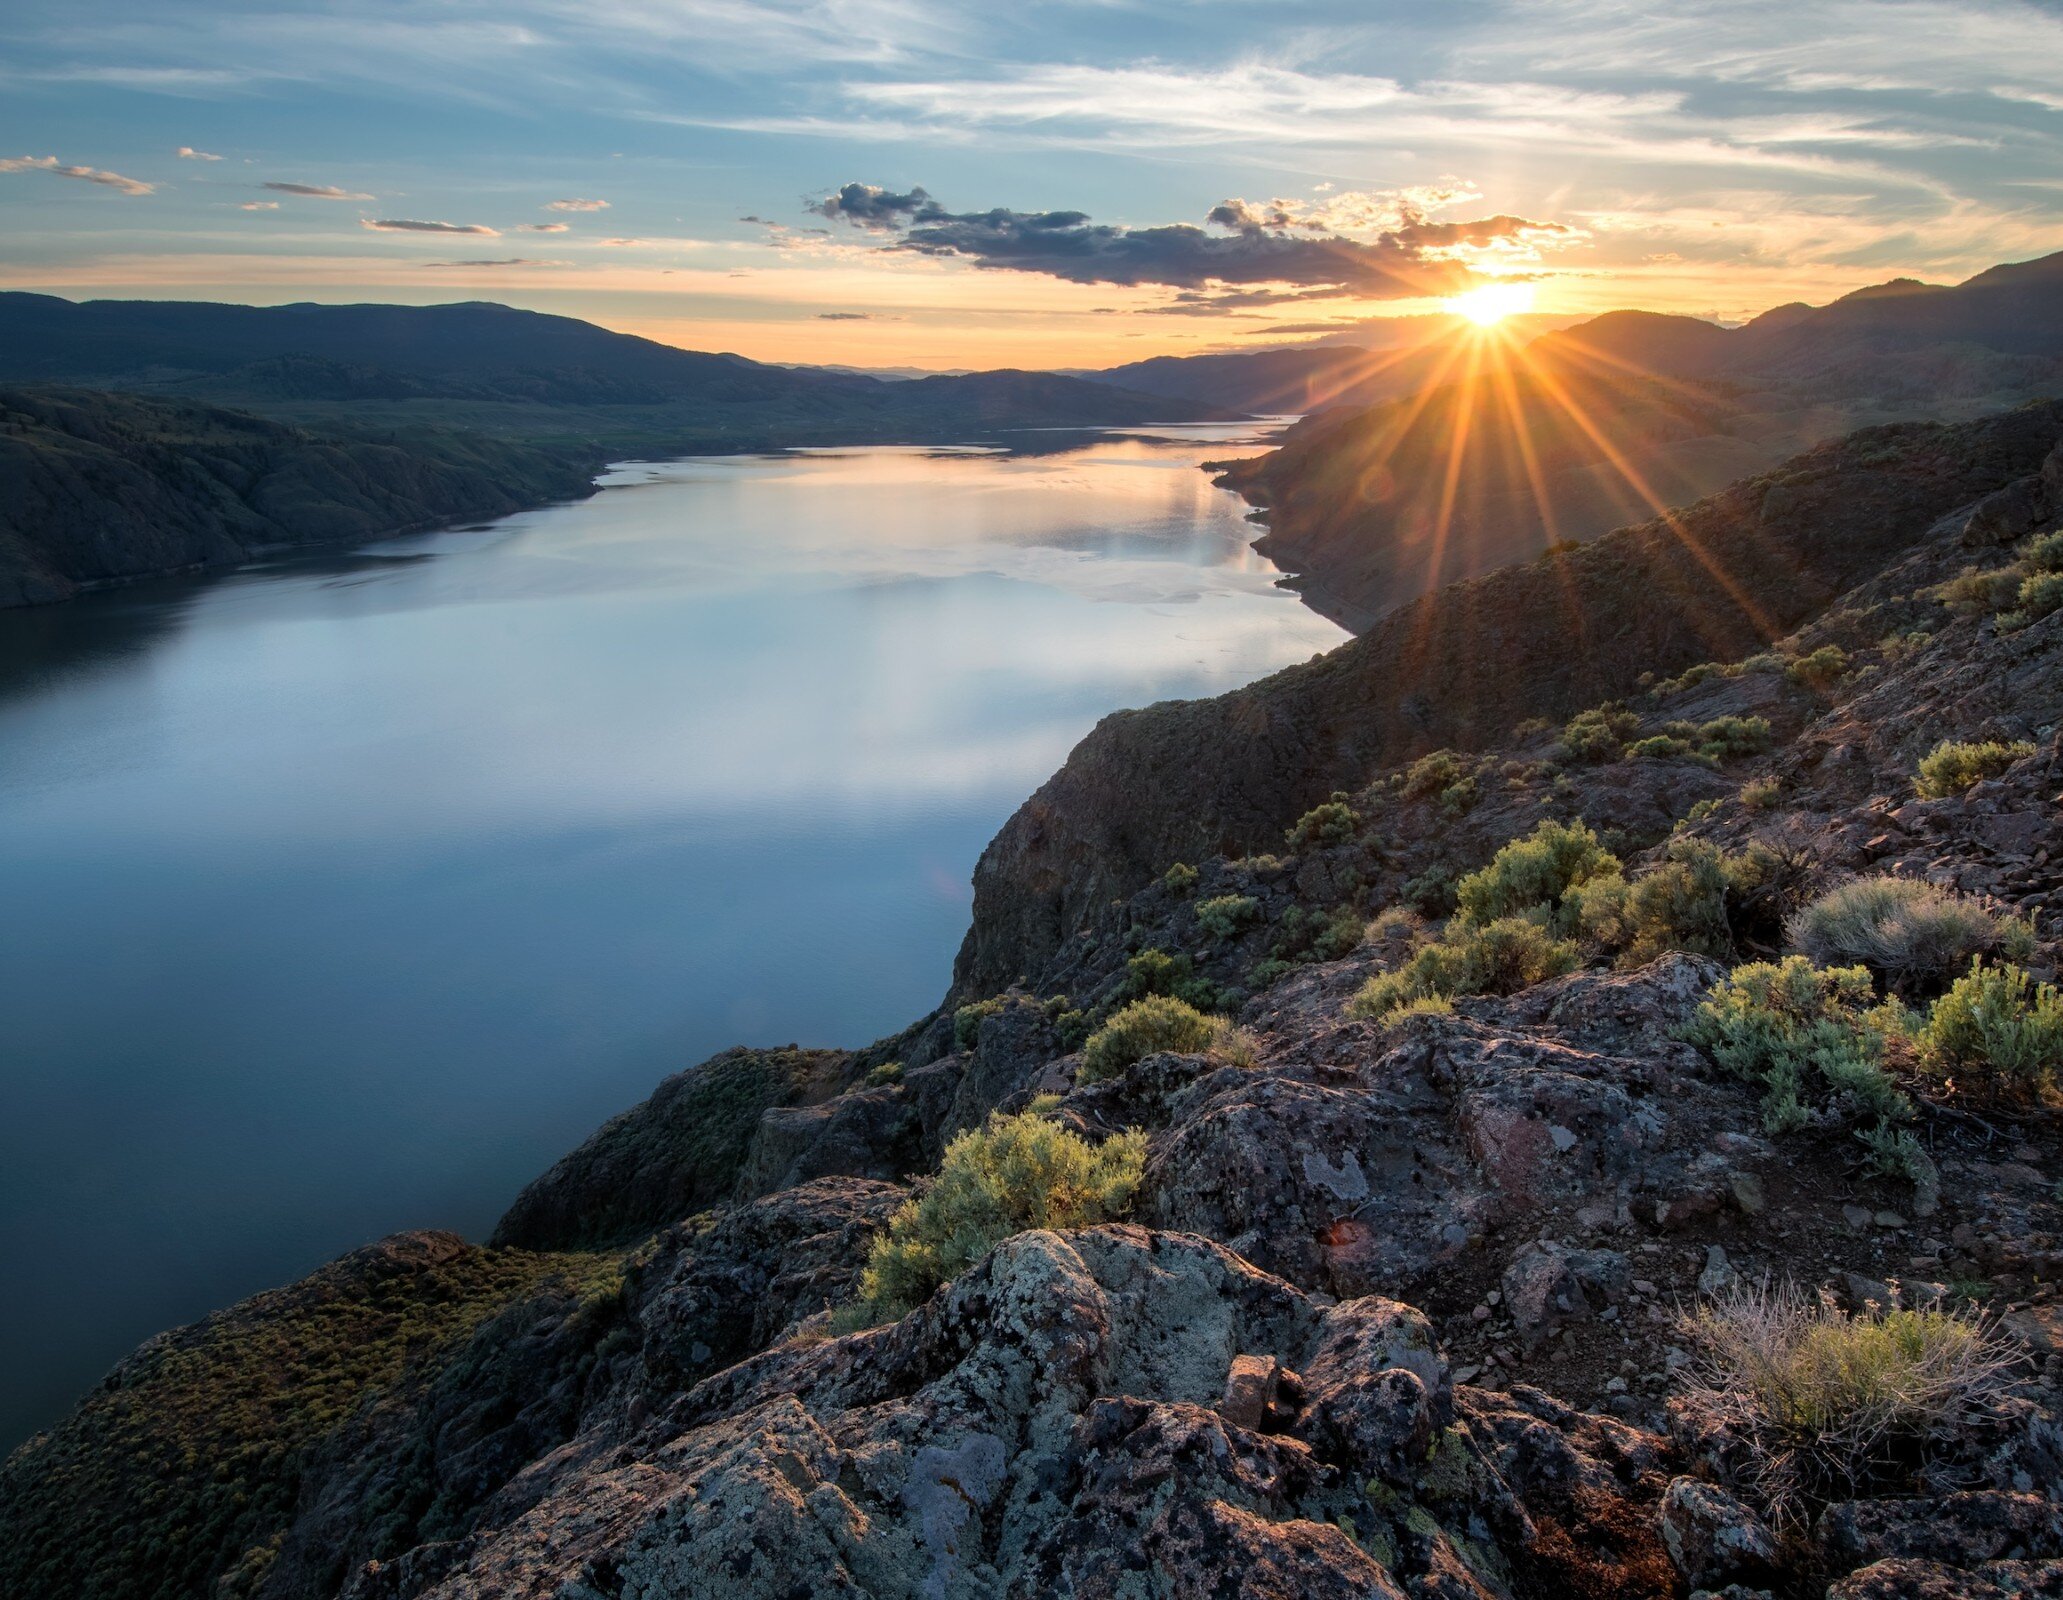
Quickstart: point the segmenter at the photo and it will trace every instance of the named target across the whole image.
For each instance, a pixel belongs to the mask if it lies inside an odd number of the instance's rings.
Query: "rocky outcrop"
[[[820,1106],[850,1082],[852,1057],[844,1052],[788,1048],[774,1050],[732,1049],[668,1079],[644,1103],[616,1117],[523,1190],[495,1230],[494,1243],[531,1249],[589,1248],[633,1240],[669,1223],[732,1199],[742,1173],[752,1166],[764,1116],[775,1109]],[[772,1159],[760,1153],[756,1165],[763,1171]]]
[[[510,512],[590,493],[602,458],[590,449],[498,440],[424,428],[380,437],[321,435],[204,405],[82,390],[0,390],[0,607],[64,600],[84,589],[154,575],[239,564],[268,549],[361,540]]]
[[[1105,718],[1003,828],[976,865],[974,921],[955,968],[956,991],[968,999],[992,993],[1044,966],[1094,913],[1172,864],[1274,848],[1291,821],[1335,790],[1356,790],[1377,772],[1439,745],[1478,749],[1531,717],[1557,718],[1633,691],[1643,673],[1665,676],[1701,661],[1739,659],[1802,625],[1979,497],[2038,472],[2063,435],[2063,401],[1958,426],[1905,425],[1869,430],[1824,446],[1667,517],[1425,596],[1334,652],[1213,700],[1168,703]]]

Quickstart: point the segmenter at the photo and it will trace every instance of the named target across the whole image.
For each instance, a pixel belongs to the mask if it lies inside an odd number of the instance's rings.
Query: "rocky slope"
[[[1504,621],[1475,647],[1518,650],[1505,676],[1563,672],[1544,703],[1573,722],[1512,728],[1513,705],[1451,710],[1432,675],[1394,687],[1478,736],[1471,751],[1368,736],[1323,811],[1271,798],[1262,764],[1247,767],[1255,856],[1194,849],[1155,881],[978,935],[1003,980],[969,975],[951,1007],[859,1052],[731,1052],[675,1077],[532,1185],[488,1248],[410,1235],[143,1347],[58,1427],[0,1467],[0,1588],[11,1595],[657,1600],[657,1596],[1496,1597],[2043,1595],[2063,1592],[2060,1121],[2042,1102],[1992,1104],[1898,1062],[1914,1151],[1895,1173],[1869,1164],[1841,1093],[1794,1122],[1688,1035],[1724,967],[1783,947],[1786,910],[1846,877],[1894,874],[1960,888],[2027,917],[2025,961],[2052,974],[2063,938],[2063,609],[1997,614],[2018,541],[2063,517],[2063,407],[1969,428],[1867,434],[1665,528],[1631,530],[1584,576],[1543,564],[1434,615]],[[1840,1487],[1774,1498],[1747,1436],[1699,1395],[1679,1311],[1767,1274],[1847,1302],[1982,1306],[2005,1367],[1996,1388],[1917,1454],[1886,1456]],[[1395,1020],[1357,1016],[1351,997],[1409,961],[1453,907],[1455,879],[1543,821],[1592,824],[1638,886],[1696,850],[1767,853],[1753,885],[1727,889],[1718,926]],[[1024,1110],[1091,1142],[1141,1129],[1144,1157],[1126,1221],[1018,1232],[904,1315],[868,1328],[848,1315],[871,1244],[929,1181],[953,1132]],[[1239,1037],[1091,1071],[1082,1032],[1131,996],[1171,990],[1238,1018]],[[1997,741],[1986,778],[1919,799],[1913,774],[1941,739]],[[1540,633],[1583,617],[1587,647],[1656,654],[1557,665]],[[1274,746],[1288,777],[1338,755],[1288,723]],[[1282,688],[1195,724],[1251,731]],[[1703,622],[1752,658],[1693,662]],[[1373,682],[1340,704],[1339,730],[1382,699]]]
[[[1333,652],[1213,700],[1168,703],[1106,717],[997,835],[975,869],[975,920],[955,971],[961,990],[990,992],[1047,961],[1087,912],[1136,889],[1171,862],[1263,849],[1324,796],[1441,745],[1481,750],[1530,717],[1558,718],[1633,689],[1642,673],[1669,675],[1704,659],[1738,660],[1789,632],[1933,529],[1943,515],[2038,469],[2063,424],[2063,403],[2047,402],[1967,425],[1889,425],[1825,445],[1673,514],[1425,596]]]
[[[79,390],[0,390],[0,607],[63,600],[91,587],[142,577],[239,563],[266,549],[364,539],[466,519],[500,516],[538,503],[588,494],[602,460],[586,447],[519,445],[468,435],[429,431],[388,437],[326,437],[209,406]]]

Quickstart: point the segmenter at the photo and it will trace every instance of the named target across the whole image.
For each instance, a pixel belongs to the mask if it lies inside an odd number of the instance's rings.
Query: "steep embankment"
[[[1811,626],[1733,668],[1712,662],[1485,749],[1380,766],[1257,858],[1202,860],[1145,888],[1026,983],[857,1052],[727,1052],[670,1080],[526,1190],[489,1249],[408,1235],[142,1347],[58,1426],[0,1466],[0,1592],[116,1600],[647,1600],[675,1596],[1130,1600],[1678,1600],[1692,1592],[1837,1600],[2006,1600],[2063,1586],[2062,1128],[2041,1087],[2063,1064],[2063,1016],[1999,1015],[1999,1039],[1948,1070],[1918,1019],[1986,943],[2050,978],[2063,940],[2054,888],[2063,851],[2063,535],[2025,540],[2063,521],[2063,416],[2054,407],[1983,435],[1917,429],[1861,441],[1893,476],[1951,444],[2005,471],[2037,427],[2045,468],[1882,543],[1836,518],[1816,582],[1857,574]],[[1693,1024],[1724,973],[1797,941],[1795,913],[1859,886],[1948,907],[1952,924],[1866,946],[1850,1003],[1796,1021],[1797,1055],[1774,1002],[1739,1036],[1771,1057],[1744,1063]],[[965,1257],[899,1299],[853,1306],[884,1229],[892,1245],[965,1244]],[[1505,953],[1407,1015],[1359,1004],[1440,953]],[[1202,1034],[1099,1054],[1129,1000],[1223,1011]],[[1849,1425],[1918,1348],[1975,1356],[1874,1430]],[[1816,1331],[1786,1365],[1780,1326],[1728,1296],[1765,1278],[1796,1287]],[[1131,1152],[1113,1223],[1074,1204],[1111,1152]],[[1953,782],[1914,785],[1941,740],[1987,741]],[[1751,1335],[1754,1366],[1702,1366],[1714,1326]],[[946,1139],[997,1111],[1025,1114],[945,1158]],[[1529,569],[1535,607],[1557,610],[1557,570]],[[2002,1078],[1974,1111],[1966,1072]]]
[[[1292,428],[1280,447],[1263,457],[1222,464],[1221,482],[1266,509],[1268,529],[1256,547],[1294,575],[1291,582],[1315,608],[1357,631],[1423,593],[1530,558],[1557,542],[1586,539],[1698,499],[1829,437],[1890,417],[1745,399],[1724,386],[1661,382],[1616,372],[1549,373],[1515,361],[1511,371],[1444,384],[1373,409],[1326,411]]]
[[[88,587],[159,574],[240,563],[265,548],[340,542],[509,512],[590,492],[601,458],[587,448],[522,445],[467,435],[428,431],[386,438],[326,437],[209,406],[79,390],[0,390],[0,606],[63,600]]]
[[[1172,863],[1269,847],[1289,822],[1333,790],[1356,788],[1371,772],[1437,746],[1478,747],[1532,716],[1558,717],[1631,690],[1642,672],[1669,674],[1705,658],[1738,659],[1790,631],[1919,537],[1943,514],[2038,468],[2063,424],[2063,402],[2049,402],[1971,424],[1874,428],[1816,449],[1674,514],[1423,597],[1332,653],[1213,700],[1168,703],[1106,717],[999,833],[976,866],[974,922],[955,968],[958,992],[984,995],[1041,966],[1094,910]]]

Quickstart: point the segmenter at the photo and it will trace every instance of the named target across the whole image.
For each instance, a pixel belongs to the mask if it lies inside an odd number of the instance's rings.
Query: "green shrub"
[[[1620,862],[1600,845],[1596,835],[1581,821],[1564,824],[1547,819],[1529,836],[1506,843],[1485,867],[1464,877],[1457,886],[1456,899],[1461,916],[1483,923],[1540,908],[1557,931],[1573,930],[1574,917],[1563,917],[1564,901],[1572,889],[1591,878],[1618,871]]]
[[[1883,1481],[1887,1474],[1910,1468],[2005,1396],[2014,1356],[1968,1312],[1872,1307],[1851,1317],[1822,1296],[1764,1285],[1734,1291],[1684,1316],[1680,1329],[1696,1353],[1681,1404],[1697,1425],[1736,1439],[1746,1451],[1745,1470],[1760,1498],[1779,1513],[1807,1514],[1814,1502],[1897,1485]]]
[[[1381,1020],[1385,1029],[1395,1028],[1416,1017],[1453,1016],[1454,1009],[1451,999],[1443,995],[1429,994],[1416,997],[1398,1004],[1383,1014]]]
[[[1408,879],[1400,888],[1400,899],[1403,904],[1428,919],[1442,919],[1452,914],[1456,907],[1456,880],[1446,866],[1434,865]]]
[[[1561,737],[1561,748],[1569,759],[1584,762],[1603,762],[1617,759],[1624,743],[1638,730],[1639,718],[1631,712],[1609,707],[1600,707],[1581,712],[1564,725]]]
[[[1178,862],[1168,868],[1161,879],[1163,886],[1173,893],[1187,893],[1195,887],[1199,877],[1199,871],[1195,866]]]
[[[1934,1006],[1919,1039],[1922,1057],[1937,1070],[2007,1097],[2028,1098],[2053,1088],[2063,1065],[2063,996],[2049,983],[2035,983],[2024,969],[2010,964],[1988,965],[1980,959],[1968,975],[1956,981]]]
[[[2063,572],[2063,528],[2036,536],[2023,545],[2020,552],[2022,570],[2032,574],[2038,574]]]
[[[1254,964],[1246,973],[1245,982],[1249,991],[1258,992],[1270,986],[1297,969],[1302,964],[1296,961],[1271,955]]]
[[[2024,960],[2032,953],[2032,930],[2022,918],[1998,916],[1979,899],[1922,880],[1885,875],[1855,879],[1835,887],[1795,914],[1786,930],[1791,943],[1817,965],[1865,965],[1888,987],[1900,992],[1937,990],[1966,970],[1974,957],[2003,954]]]
[[[1677,677],[1658,681],[1652,687],[1653,694],[1659,698],[1671,697],[1716,676],[1735,675],[1720,663],[1709,661],[1691,666]]]
[[[1259,909],[1258,901],[1249,895],[1227,894],[1200,901],[1196,907],[1196,918],[1202,929],[1213,939],[1226,940],[1235,936],[1240,928],[1253,920]]]
[[[2063,572],[2050,571],[2030,575],[2019,585],[2013,610],[1999,614],[1999,628],[2003,631],[2016,631],[2063,608]]]
[[[1208,1016],[1186,1002],[1169,995],[1150,995],[1121,1007],[1087,1038],[1082,1048],[1082,1063],[1077,1080],[1085,1085],[1111,1077],[1149,1055],[1165,1051],[1188,1053],[1203,1051],[1216,1041],[1225,1025],[1222,1020]]]
[[[1782,787],[1780,780],[1774,777],[1766,777],[1751,780],[1744,784],[1738,794],[1738,799],[1743,806],[1751,810],[1761,811],[1772,808],[1781,797]]]
[[[1458,917],[1437,941],[1421,946],[1398,970],[1369,978],[1348,1005],[1351,1016],[1381,1019],[1401,1005],[1425,997],[1515,993],[1534,984],[1576,969],[1580,959],[1574,942],[1556,938],[1541,922],[1530,917],[1512,916],[1481,923]]]
[[[1295,850],[1341,846],[1353,841],[1361,821],[1360,815],[1342,800],[1332,800],[1315,807],[1305,813],[1286,833],[1286,845]]]
[[[1937,597],[1952,610],[1963,616],[1978,616],[1997,611],[2011,604],[2015,598],[2022,579],[2021,569],[2016,566],[1986,569],[1971,566],[1935,590]]]
[[[904,1064],[897,1059],[876,1064],[865,1076],[863,1082],[867,1087],[877,1087],[895,1084],[901,1082],[904,1075]]]
[[[1976,783],[2003,773],[2015,762],[2033,753],[2035,747],[2029,742],[1970,742],[1942,741],[1920,763],[1915,788],[1923,798],[1946,798],[1960,794]]]
[[[1124,1214],[1143,1175],[1145,1134],[1133,1129],[1095,1145],[1040,1115],[1027,1114],[991,1117],[983,1127],[962,1132],[947,1145],[938,1175],[922,1196],[902,1206],[873,1244],[861,1282],[861,1300],[873,1321],[902,1316],[1007,1238],[1032,1229],[1082,1227]]]
[[[1289,908],[1278,924],[1278,936],[1271,953],[1276,957],[1288,960],[1332,961],[1341,958],[1360,946],[1366,926],[1351,904],[1343,904],[1328,911],[1298,906]]]
[[[997,1014],[1004,1008],[1005,1000],[999,996],[961,1006],[955,1011],[953,1028],[955,1047],[962,1052],[972,1050],[977,1045],[981,1023],[987,1018]]]
[[[1622,755],[1627,759],[1665,759],[1683,757],[1691,754],[1691,746],[1684,739],[1665,734],[1642,738],[1626,745]]]
[[[1764,1123],[1773,1132],[1789,1131],[1808,1122],[1814,1102],[1831,1102],[1855,1117],[1899,1118],[1910,1108],[1882,1067],[1885,1025],[1867,969],[1859,966],[1822,970],[1796,954],[1776,963],[1759,962],[1738,967],[1702,1001],[1685,1036],[1723,1067],[1762,1089]]]
[[[1442,794],[1471,776],[1471,767],[1464,756],[1450,749],[1440,749],[1420,758],[1404,773],[1402,791],[1406,798],[1422,799]]]
[[[1786,675],[1792,683],[1816,689],[1826,689],[1840,680],[1850,669],[1850,661],[1847,652],[1837,645],[1828,644],[1792,661],[1788,666]]]
[[[1586,938],[1628,967],[1640,965],[1666,952],[1678,950],[1723,959],[1734,955],[1738,939],[1733,910],[1768,879],[1774,857],[1758,845],[1731,857],[1704,840],[1681,838],[1672,841],[1662,864],[1630,883],[1615,872],[1601,873],[1571,891],[1575,922]]]
[[[1148,949],[1127,959],[1125,976],[1118,989],[1120,1002],[1152,995],[1173,995],[1200,1009],[1210,1009],[1218,999],[1218,987],[1207,978],[1195,973],[1193,960],[1187,953],[1172,953],[1158,949]]]
[[[1769,751],[1773,743],[1772,729],[1767,720],[1760,717],[1729,716],[1712,719],[1698,726],[1695,737],[1700,753],[1716,761],[1723,762]]]

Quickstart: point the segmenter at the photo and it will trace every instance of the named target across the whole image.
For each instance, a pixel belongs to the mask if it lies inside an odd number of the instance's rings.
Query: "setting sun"
[[[1492,326],[1508,316],[1530,310],[1534,299],[1533,284],[1497,282],[1488,284],[1455,297],[1448,302],[1449,309],[1482,327]]]

